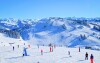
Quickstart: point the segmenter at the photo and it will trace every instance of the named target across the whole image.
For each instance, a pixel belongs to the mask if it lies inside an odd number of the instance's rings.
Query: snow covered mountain
[[[32,44],[36,44],[47,45],[51,43],[51,44],[62,45],[68,46],[71,47],[75,47],[82,46],[80,47],[87,46],[96,46],[100,47],[100,19],[94,18],[95,19],[79,18],[65,18],[55,17],[51,17],[49,18],[45,18],[37,21],[29,19],[25,20],[15,20],[11,18],[9,19],[0,19],[0,32],[4,34],[5,34],[6,37],[14,38],[19,39],[20,35],[22,38],[22,39]]]

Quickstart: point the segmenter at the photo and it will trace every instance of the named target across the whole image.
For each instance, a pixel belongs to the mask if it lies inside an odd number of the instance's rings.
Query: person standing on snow
[[[39,44],[37,44],[38,50],[39,48]]]
[[[25,46],[25,43],[24,44]]]
[[[29,43],[28,48],[30,48],[30,44]]]
[[[68,51],[68,55],[70,55],[70,51]]]
[[[94,63],[94,59],[93,61],[94,57],[93,54],[91,54],[90,59],[90,63]]]
[[[85,60],[88,60],[88,53],[86,52],[85,56]]]
[[[13,52],[14,50],[14,45],[13,47]]]
[[[52,48],[50,46],[50,52],[52,52]]]
[[[79,48],[79,53],[80,51],[80,46]]]
[[[27,52],[26,49],[28,49],[24,47],[23,52],[23,56],[27,56]]]
[[[53,51],[53,45],[52,47],[52,53]]]
[[[43,50],[41,48],[41,55],[43,55]]]
[[[19,49],[19,44],[18,47]]]

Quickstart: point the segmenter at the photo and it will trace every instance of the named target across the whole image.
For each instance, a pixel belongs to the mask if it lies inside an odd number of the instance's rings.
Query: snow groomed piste
[[[18,45],[14,45],[14,49],[13,50],[13,46],[0,46],[0,63],[90,63],[90,57],[92,53],[94,57],[93,61],[94,63],[98,63],[100,62],[99,57],[100,59],[100,51],[92,50],[81,48],[71,48],[63,46],[62,47],[58,46],[54,46],[56,47],[52,46],[51,47],[49,46],[37,46],[33,45],[35,46],[31,45],[29,47],[29,44],[22,44],[24,45],[19,45],[19,48]],[[85,53],[88,52],[88,60],[85,60]],[[70,55],[69,53],[70,51]]]

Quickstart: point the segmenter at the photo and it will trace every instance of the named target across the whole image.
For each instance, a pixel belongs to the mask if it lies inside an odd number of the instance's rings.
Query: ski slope
[[[31,44],[31,47],[27,49],[28,56],[24,56],[24,58],[22,55],[23,51],[23,47],[25,46],[20,45],[19,48],[16,46],[15,45],[15,49],[13,52],[12,47],[13,46],[4,46],[6,47],[0,46],[0,63],[39,63],[37,62],[42,63],[90,63],[90,62],[89,58],[88,60],[85,60],[85,54],[87,51],[90,57],[90,54],[93,54],[94,56],[94,63],[99,63],[100,61],[100,51],[90,50],[85,49],[81,49],[81,52],[78,52],[78,48],[69,48],[62,46],[64,47],[61,47],[57,46],[57,47],[53,49],[53,52],[49,52],[49,47],[47,46],[40,46],[39,48],[36,46],[32,46]],[[44,51],[42,56],[40,51],[42,48],[43,52]],[[68,52],[69,50],[71,54],[69,55],[68,56]]]
[[[17,39],[6,37],[5,34],[0,33],[0,46],[8,46],[13,45],[17,44],[16,45],[18,44],[22,45],[25,41],[24,42],[20,36],[20,39]]]

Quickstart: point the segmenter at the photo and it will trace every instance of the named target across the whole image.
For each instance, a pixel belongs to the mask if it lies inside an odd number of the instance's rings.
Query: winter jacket
[[[94,58],[92,54],[90,57],[90,59],[93,59]]]

